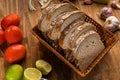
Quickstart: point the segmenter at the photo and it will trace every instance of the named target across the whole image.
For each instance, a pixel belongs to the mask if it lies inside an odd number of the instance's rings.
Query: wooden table
[[[43,59],[47,61],[51,64],[53,68],[52,72],[48,75],[43,77],[47,78],[49,80],[120,80],[120,43],[120,39],[115,45],[108,53],[96,66],[87,76],[83,78],[81,77],[72,70],[65,64],[54,55],[40,43],[39,42],[32,34],[31,31],[32,27],[34,27],[37,23],[39,17],[41,13],[40,5],[39,4],[37,0],[32,0],[33,4],[37,10],[38,11],[29,11],[28,6],[28,0],[0,0],[0,21],[6,15],[12,13],[17,13],[19,14],[21,18],[20,27],[22,30],[24,34],[23,44],[26,46],[27,50],[27,54],[25,59],[21,64],[24,68],[24,69],[28,67],[35,67],[35,61],[39,59]],[[82,11],[86,13],[91,17],[97,21],[98,23],[103,24],[103,22],[98,18],[97,13],[98,12],[99,12],[101,8],[105,6],[105,5],[98,4],[88,5],[87,6],[83,5],[82,4],[82,0],[79,0],[75,1],[75,3],[81,10]],[[5,80],[5,72],[9,65],[4,59],[3,57],[0,57],[0,80]],[[120,20],[120,10],[113,10],[113,14]],[[118,38],[120,38],[120,33],[118,30],[118,32],[114,34],[117,34]],[[56,1],[57,3],[57,0],[53,0]]]

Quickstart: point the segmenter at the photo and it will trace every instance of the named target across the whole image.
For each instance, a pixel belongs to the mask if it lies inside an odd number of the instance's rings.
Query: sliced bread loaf
[[[68,24],[69,25],[73,22],[78,19],[84,20],[85,18],[83,13],[78,10],[74,11],[68,12],[65,12],[67,13],[63,15],[58,18],[55,25],[53,25],[52,29],[48,32],[47,36],[52,40],[56,40],[60,38],[61,33],[67,26],[68,28]]]
[[[79,61],[79,67],[81,71],[83,71],[87,69],[87,68],[98,55],[103,51],[105,47],[100,38],[100,37],[97,32],[96,32],[92,30],[89,31],[79,37],[76,41],[73,48],[72,49],[72,53],[70,54],[74,54],[77,58]]]
[[[59,51],[58,52],[62,50],[65,54],[64,55],[68,61],[69,61],[82,71],[85,71],[95,58],[103,51],[105,47],[101,40],[100,36],[99,35],[96,31],[96,27],[92,25],[89,23],[85,22],[85,14],[81,12],[75,7],[72,5],[68,3],[64,3],[62,4],[55,4],[48,7],[46,9],[41,16],[39,21],[38,26],[39,30],[43,33],[45,39],[51,43],[52,47]]]
[[[72,48],[73,48],[74,44],[79,36],[81,36],[81,35],[86,33],[87,31],[92,30],[96,31],[96,27],[93,25],[89,23],[85,22],[84,23],[84,24],[79,26],[73,33],[73,35],[72,33],[70,37],[69,40],[70,38],[69,46],[67,47]]]
[[[69,45],[70,41],[70,37],[73,33],[74,35],[74,33],[80,25],[83,25],[85,23],[82,21],[79,20],[75,21],[69,25],[69,26],[65,28],[61,34],[59,41],[59,46],[63,49],[67,49]]]
[[[45,11],[38,23],[38,27],[40,31],[45,32],[49,30],[52,20],[53,22],[56,18],[56,17],[62,13],[69,11],[77,10],[76,9],[76,8],[70,4],[68,3],[65,3],[61,4],[54,4],[54,8],[53,5],[49,6],[50,7],[46,9],[46,13]]]

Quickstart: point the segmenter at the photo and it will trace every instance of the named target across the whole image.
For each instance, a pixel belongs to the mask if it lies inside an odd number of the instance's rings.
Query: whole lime
[[[6,80],[22,80],[23,73],[23,69],[21,65],[17,64],[12,64],[14,65],[9,66],[7,70],[6,71],[5,76]]]

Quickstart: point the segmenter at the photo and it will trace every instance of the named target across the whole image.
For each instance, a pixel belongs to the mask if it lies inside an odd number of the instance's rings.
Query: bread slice
[[[84,24],[79,26],[73,33],[72,35],[71,33],[71,35],[69,39],[70,39],[69,44],[68,48],[69,46],[69,48],[73,48],[74,44],[79,36],[86,33],[87,31],[92,30],[97,31],[95,26],[89,23],[85,22],[84,23]]]
[[[73,22],[78,19],[84,20],[85,18],[83,13],[78,10],[75,11],[67,12],[65,12],[67,13],[63,15],[58,18],[55,25],[54,24],[52,28],[47,34],[47,35],[51,40],[55,40],[59,39],[62,31],[69,25]]]
[[[73,33],[74,35],[74,33],[80,25],[83,25],[84,23],[85,22],[81,21],[78,19],[79,20],[75,21],[69,25],[69,26],[65,28],[61,34],[59,41],[59,46],[63,49],[67,49],[69,45],[70,41],[70,38]]]
[[[87,68],[98,55],[103,51],[105,47],[100,38],[100,37],[96,31],[91,30],[82,35],[77,39],[73,48],[72,47],[72,51],[71,54],[76,55],[76,56],[79,61],[79,69],[82,71],[86,70]]]
[[[61,4],[54,4],[54,8],[52,4],[49,8],[47,8],[45,13],[43,14],[41,19],[39,20],[38,25],[39,30],[45,33],[46,32],[50,29],[50,26],[51,24],[57,17],[59,15],[62,13],[69,11],[72,11],[78,9],[76,8],[70,4],[68,3],[63,3]]]

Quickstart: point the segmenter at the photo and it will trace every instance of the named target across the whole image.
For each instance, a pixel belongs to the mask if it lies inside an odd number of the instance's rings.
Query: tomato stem
[[[39,80],[47,80],[49,79],[42,78]]]
[[[0,47],[0,56],[4,57],[2,56],[4,56],[2,49]]]

